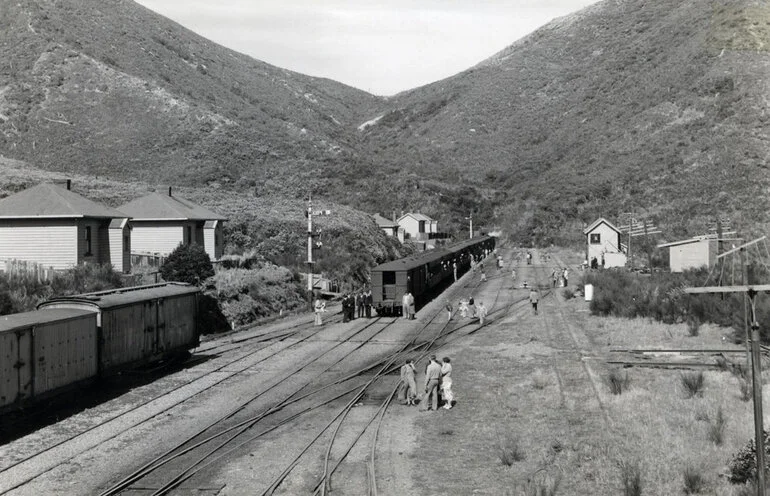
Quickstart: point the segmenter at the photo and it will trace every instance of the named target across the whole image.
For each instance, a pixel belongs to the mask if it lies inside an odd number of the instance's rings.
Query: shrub
[[[160,270],[163,279],[167,281],[177,281],[197,285],[201,284],[204,280],[214,275],[214,271],[209,256],[203,247],[194,243],[189,245],[182,244],[177,247],[166,259]]]
[[[10,314],[14,312],[14,306],[13,301],[10,294],[7,290],[2,290],[4,291],[0,291],[0,315],[5,315]]]
[[[514,436],[507,436],[501,443],[498,450],[498,456],[502,463],[507,466],[511,466],[514,462],[518,462],[524,460],[526,456],[518,438]]]
[[[630,383],[630,379],[627,372],[622,372],[618,369],[612,369],[608,376],[608,382],[610,391],[614,395],[618,395],[622,394],[623,390],[627,389]]]
[[[691,398],[695,396],[702,396],[705,378],[702,372],[693,372],[689,373],[682,373],[679,377],[687,398]]]
[[[51,289],[54,295],[68,295],[100,291],[123,287],[123,280],[120,274],[114,271],[110,264],[83,264],[71,268],[59,273],[55,274],[51,282]]]
[[[635,461],[624,461],[619,462],[619,466],[621,474],[621,480],[624,489],[623,496],[641,496],[642,492],[642,488],[641,469],[639,463]]]
[[[701,324],[700,320],[696,317],[692,316],[693,317],[688,318],[687,323],[688,332],[689,336],[694,337],[698,337]]]
[[[753,438],[748,441],[746,445],[742,448],[733,456],[728,465],[730,483],[738,484],[742,484],[756,479],[756,451],[754,439]],[[766,464],[770,461],[770,435],[768,431],[764,431],[764,438],[766,457],[765,456]],[[768,470],[766,465],[765,470]]]
[[[565,288],[562,290],[562,294],[565,299],[565,300],[569,300],[575,297],[575,293],[573,289],[571,288]]]
[[[724,433],[726,426],[727,420],[724,415],[721,405],[720,405],[717,411],[714,421],[709,421],[707,433],[708,435],[708,439],[717,445],[722,445],[724,438]]]
[[[699,470],[693,467],[688,467],[683,471],[684,489],[685,494],[699,494],[704,488],[705,490],[706,483],[705,479]]]
[[[740,397],[742,401],[747,402],[752,399],[753,394],[752,387],[751,383],[747,379],[743,378],[739,378],[739,386],[741,395]]]

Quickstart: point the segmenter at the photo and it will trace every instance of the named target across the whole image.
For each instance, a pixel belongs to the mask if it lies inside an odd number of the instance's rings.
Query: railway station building
[[[621,242],[621,231],[607,220],[603,218],[599,218],[583,230],[586,240],[586,261],[590,264],[595,257],[601,268],[625,267],[627,258],[622,249]]]
[[[404,242],[404,229],[399,225],[397,221],[388,219],[378,214],[374,214],[373,218],[378,227],[384,231],[386,235],[390,236],[395,237],[402,243]]]
[[[169,187],[167,195],[154,192],[122,205],[119,209],[131,216],[133,229],[132,255],[154,255],[167,256],[181,244],[198,244],[203,246],[213,262],[222,258],[224,245],[223,234],[223,224],[227,219],[223,216],[178,196],[172,195],[172,188]]]
[[[416,242],[421,249],[431,249],[435,247],[435,239],[437,239],[438,232],[437,221],[424,214],[418,213],[405,213],[397,221],[398,225],[403,229],[405,240],[410,240]]]
[[[121,211],[97,203],[71,191],[71,183],[67,180],[67,186],[45,183],[24,190],[0,200],[0,271],[18,263],[35,264],[55,270],[63,270],[83,263],[111,264],[116,271],[126,273],[131,272],[130,255],[132,238],[129,220],[130,216]]]
[[[658,248],[668,248],[669,252],[670,272],[682,272],[688,269],[694,269],[702,267],[711,267],[716,263],[716,259],[718,252],[718,239],[714,236],[700,236],[684,240],[661,244],[657,245]]]

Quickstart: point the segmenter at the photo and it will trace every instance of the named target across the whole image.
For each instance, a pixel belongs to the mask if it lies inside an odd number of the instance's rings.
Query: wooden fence
[[[0,265],[3,268],[6,275],[12,278],[23,277],[35,278],[39,282],[50,281],[57,271],[50,266],[46,266],[36,262],[17,260],[7,260]]]

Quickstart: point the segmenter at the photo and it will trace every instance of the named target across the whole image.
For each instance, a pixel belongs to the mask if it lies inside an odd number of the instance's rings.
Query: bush
[[[683,471],[684,489],[685,494],[699,494],[704,488],[705,490],[706,483],[705,479],[699,470],[693,467],[688,467]]]
[[[618,395],[622,394],[623,390],[627,389],[630,383],[630,379],[627,372],[622,372],[618,369],[614,369],[609,372],[608,379],[609,389],[613,395]]]
[[[688,330],[689,336],[694,337],[698,337],[701,324],[700,320],[696,317],[692,317],[688,318],[687,323]]]
[[[728,465],[730,482],[737,484],[741,484],[755,481],[757,473],[756,458],[756,451],[754,439],[752,437],[747,444],[734,455]],[[770,459],[770,435],[768,431],[764,431],[764,438],[766,457],[765,456],[766,466]],[[767,470],[767,465],[764,470]]]
[[[727,422],[720,404],[715,418],[713,422],[709,421],[707,433],[710,441],[717,445],[722,445],[724,438],[724,433]]]
[[[565,299],[565,300],[569,300],[575,297],[575,293],[573,289],[571,288],[564,288],[562,292],[562,294]]]
[[[639,463],[634,461],[620,461],[619,466],[621,473],[621,479],[624,489],[623,496],[642,496],[642,488],[641,469]]]
[[[518,438],[514,436],[507,436],[501,443],[498,450],[498,456],[502,463],[507,466],[511,466],[514,462],[518,462],[524,460],[526,456]]]
[[[739,378],[739,386],[741,395],[740,397],[742,401],[747,402],[752,399],[753,393],[752,389],[752,385],[747,379],[743,378]]]
[[[209,256],[203,247],[194,243],[189,245],[180,244],[166,259],[160,270],[163,279],[167,281],[174,281],[183,282],[196,285],[200,285],[206,279],[214,275],[214,271]]]
[[[694,372],[690,373],[682,373],[680,376],[680,380],[687,398],[691,398],[695,396],[702,396],[705,379],[702,372]]]

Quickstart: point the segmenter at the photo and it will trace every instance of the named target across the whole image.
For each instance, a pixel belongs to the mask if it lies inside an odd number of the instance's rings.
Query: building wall
[[[159,253],[167,255],[171,253],[179,244],[185,241],[185,235],[182,222],[138,222],[134,221],[131,239],[131,250],[134,252],[140,252]]]
[[[703,240],[690,243],[673,246],[669,247],[670,261],[671,272],[681,272],[688,269],[692,269],[710,265],[715,258],[716,246],[716,241]]]
[[[131,273],[131,267],[130,253],[131,247],[131,231],[127,223],[124,228],[113,228],[109,229],[109,250],[111,263],[115,271],[126,273]]]
[[[86,218],[77,220],[77,263],[110,263],[108,246],[109,244],[108,236],[106,229],[105,221],[98,219],[91,219]],[[89,226],[91,239],[89,252],[87,236]]]
[[[76,219],[48,219],[32,220],[22,219],[18,220],[0,220],[0,260],[13,259],[40,263],[47,267],[50,266],[58,270],[69,268],[78,263],[78,228]]]
[[[223,230],[222,223],[218,222],[215,228],[203,228],[204,241],[203,245],[211,260],[219,260],[223,254]]]
[[[606,224],[602,222],[586,235],[587,257],[589,264],[594,256],[600,263],[602,253],[620,253],[620,247],[619,233]],[[591,234],[598,234],[600,239],[598,244],[591,244]]]
[[[405,233],[409,235],[412,238],[416,238],[419,231],[419,222],[415,219],[408,216],[398,221],[399,225],[403,228]]]

